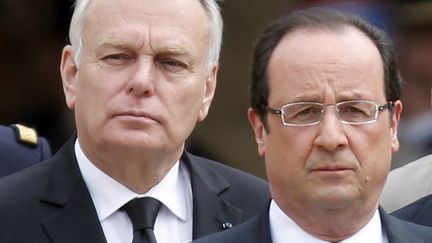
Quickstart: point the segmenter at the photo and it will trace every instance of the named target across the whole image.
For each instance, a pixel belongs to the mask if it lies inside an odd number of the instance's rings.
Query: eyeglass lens
[[[325,111],[328,106],[335,106],[339,119],[344,122],[351,123],[360,123],[371,122],[377,119],[377,106],[374,102],[368,101],[344,101],[346,102],[341,102],[334,105],[324,105],[319,103],[309,102],[303,102],[288,104],[282,107],[283,119],[285,123],[290,124],[300,125],[311,124],[321,121],[324,115]]]

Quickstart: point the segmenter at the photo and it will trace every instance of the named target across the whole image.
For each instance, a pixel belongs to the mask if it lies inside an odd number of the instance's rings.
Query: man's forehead
[[[378,50],[374,43],[362,32],[354,27],[341,32],[336,32],[325,30],[314,29],[300,30],[288,34],[282,39],[272,55],[269,62],[268,71],[270,85],[290,85],[294,84],[298,86],[302,89],[313,89],[328,82],[328,86],[334,86],[335,91],[349,90],[353,88],[358,88],[368,86],[372,83],[381,83],[384,79],[384,71],[383,64]],[[277,80],[277,84],[271,83]]]
[[[180,42],[188,40],[181,40],[187,38],[193,39],[202,38],[208,39],[209,24],[207,16],[203,7],[199,1],[181,0],[160,1],[150,0],[92,0],[92,3],[87,10],[84,21],[84,29],[85,34],[90,34],[98,29],[102,29],[101,33],[110,36],[132,34],[137,36],[148,35],[146,38],[150,38],[151,34],[158,34],[169,39],[174,32],[177,36],[172,39],[180,39]],[[193,14],[188,13],[187,8],[200,9],[202,14],[198,14],[195,10]],[[180,3],[185,1],[190,4],[184,5]],[[178,36],[179,33],[184,33],[184,36]],[[196,2],[194,5],[188,2]],[[123,33],[113,33],[118,31]],[[135,2],[140,4],[134,5]],[[129,43],[134,42],[129,40]]]
[[[166,0],[162,1],[156,0],[87,0],[88,2],[85,14],[92,16],[99,13],[104,17],[108,17],[105,12],[115,13],[124,12],[125,10],[138,15],[159,16],[164,16],[176,14],[178,19],[181,20],[201,18],[207,19],[207,13],[201,1],[197,0]],[[205,23],[200,23],[198,24],[202,25]],[[190,14],[192,10],[193,14]]]
[[[370,39],[363,31],[355,26],[346,24],[342,24],[335,26],[328,26],[324,25],[321,29],[321,26],[301,26],[291,29],[284,34],[279,43],[279,44],[285,39],[298,38],[300,37],[306,39],[315,40],[317,36],[331,37],[335,39],[342,39],[353,35],[358,37],[361,36],[366,39]],[[320,43],[315,43],[318,47]]]
[[[362,60],[365,61],[382,62],[379,51],[375,44],[367,35],[357,28],[348,26],[343,30],[334,31],[326,29],[322,30],[314,28],[303,28],[294,30],[284,35],[276,47],[271,57],[270,62],[274,59],[281,60],[285,62],[296,63],[303,61],[307,61],[319,59],[325,60],[338,59],[349,62]]]

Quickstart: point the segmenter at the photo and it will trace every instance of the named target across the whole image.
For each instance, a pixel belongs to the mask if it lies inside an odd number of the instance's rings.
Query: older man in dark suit
[[[185,151],[185,142],[195,126],[207,116],[215,91],[222,32],[222,20],[216,0],[77,0],[70,28],[70,44],[64,48],[60,67],[66,101],[69,108],[74,110],[77,132],[52,159],[31,169],[0,181],[0,242],[26,243],[30,242],[45,243],[110,243],[141,242],[143,238],[162,243],[183,243],[207,234],[223,230],[246,220],[264,208],[270,198],[266,182],[251,175],[203,158],[192,155]]]
[[[22,125],[5,126],[0,126],[0,177],[11,174],[38,163],[51,157],[51,149],[46,139],[39,137],[34,129]]]

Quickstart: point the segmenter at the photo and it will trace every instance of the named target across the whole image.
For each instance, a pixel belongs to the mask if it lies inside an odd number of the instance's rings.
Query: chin
[[[121,129],[115,128],[110,129],[104,129],[99,132],[96,136],[101,138],[100,140],[102,143],[111,144],[123,147],[126,146],[136,147],[141,146],[146,146],[153,143],[160,143],[164,140],[161,136],[157,136],[153,134],[151,134],[146,131],[142,130]]]
[[[352,202],[356,200],[356,195],[350,191],[342,190],[322,190],[319,194],[313,197],[312,201],[318,206],[323,209],[334,210],[338,209],[342,209],[348,207]]]
[[[320,208],[326,210],[338,210],[346,208],[351,204],[349,203],[353,200],[344,200],[338,199],[332,198],[334,199],[326,199],[318,200],[314,202],[315,207]]]

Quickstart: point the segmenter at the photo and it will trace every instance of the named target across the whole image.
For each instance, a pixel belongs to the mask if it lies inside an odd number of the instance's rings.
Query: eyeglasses
[[[362,124],[372,123],[376,121],[380,112],[391,107],[393,102],[388,102],[380,106],[373,101],[363,100],[353,100],[349,101],[344,101],[329,105],[313,102],[296,102],[283,105],[280,110],[274,109],[266,105],[262,106],[265,111],[274,114],[280,114],[281,116],[282,124],[286,126],[304,126],[315,125],[322,121],[327,107],[335,107],[338,117],[342,123],[355,125]]]

